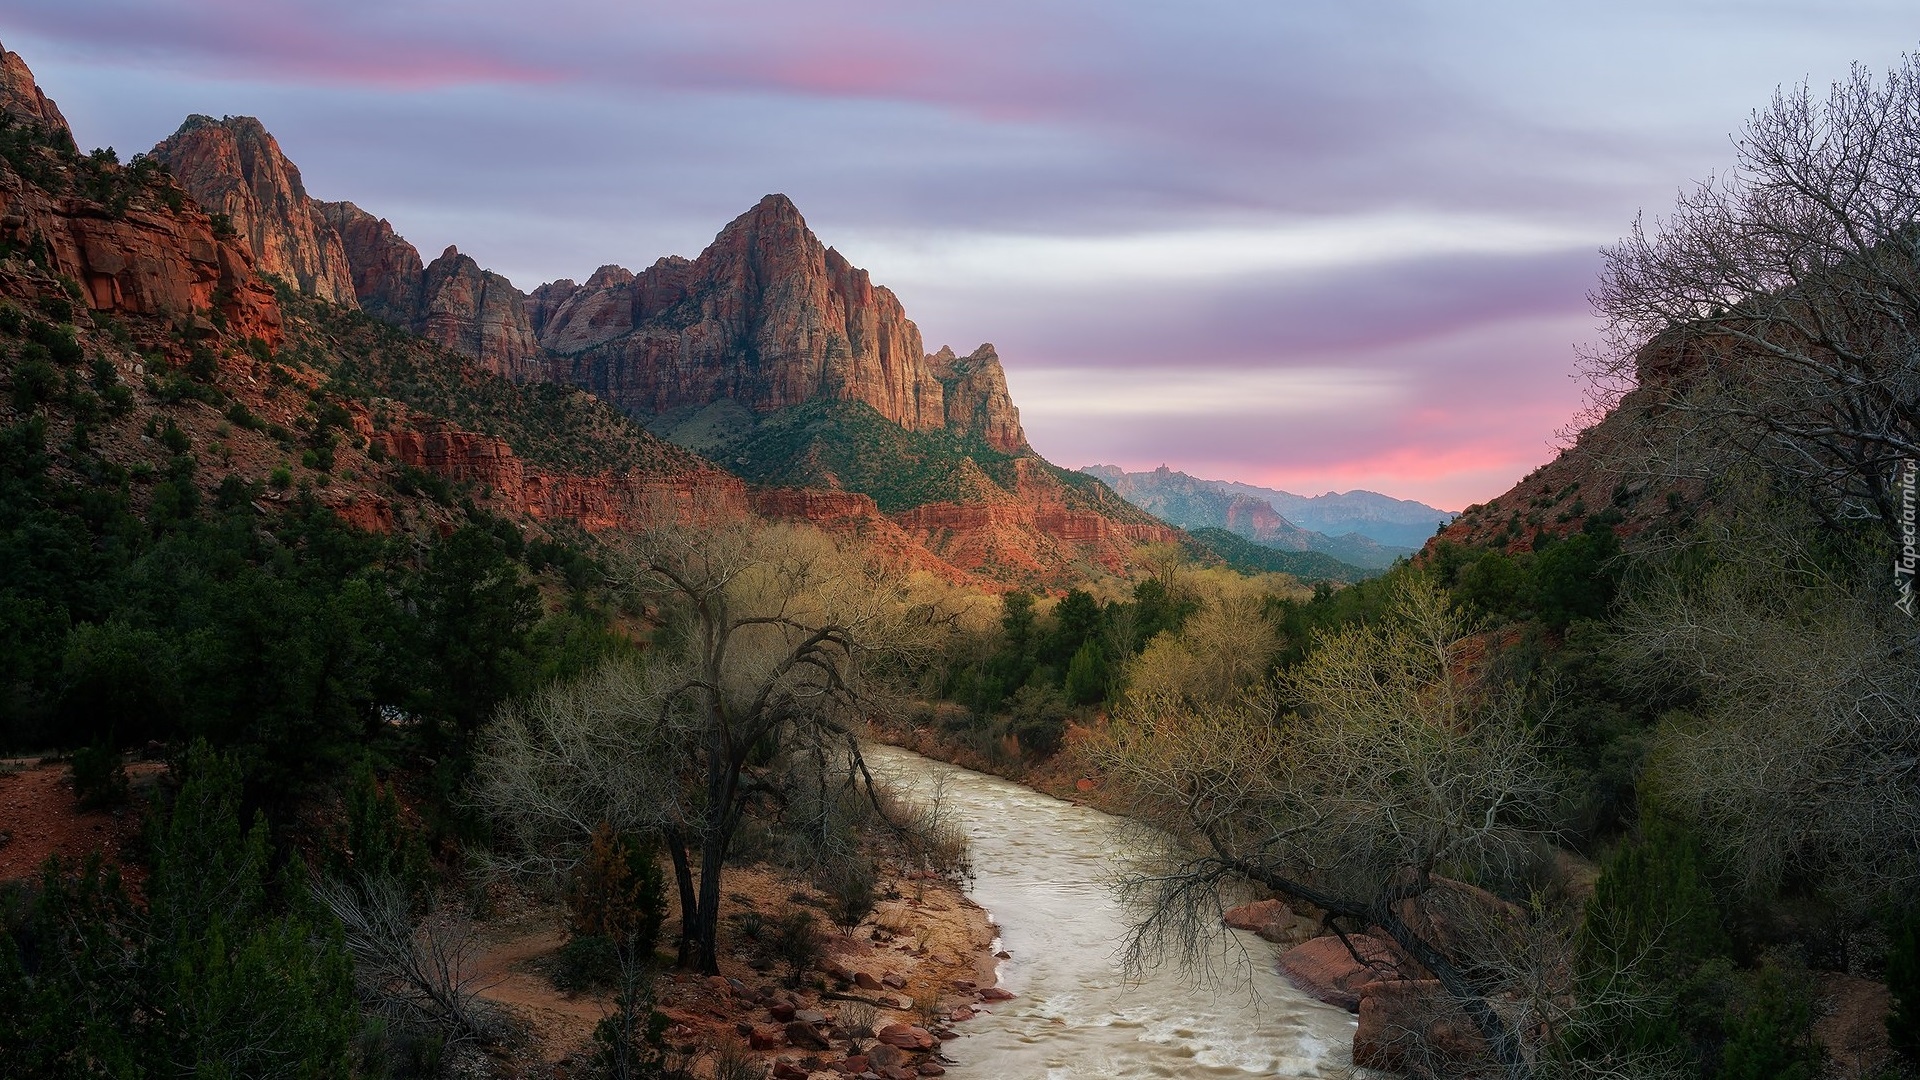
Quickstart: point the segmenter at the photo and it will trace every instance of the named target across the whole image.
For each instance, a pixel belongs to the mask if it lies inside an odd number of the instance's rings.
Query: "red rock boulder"
[[[1290,983],[1316,999],[1352,1011],[1359,1010],[1361,988],[1375,980],[1400,978],[1402,966],[1398,954],[1387,940],[1353,933],[1345,939],[1332,935],[1312,939],[1285,952],[1279,958],[1280,970]]]

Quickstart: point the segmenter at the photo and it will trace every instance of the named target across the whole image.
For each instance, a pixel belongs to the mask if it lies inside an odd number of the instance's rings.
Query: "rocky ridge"
[[[197,113],[151,151],[153,156],[165,164],[205,211],[225,215],[252,253],[257,270],[281,276],[307,294],[347,307],[357,304],[351,273],[340,238],[308,196],[299,169],[285,157],[273,136],[253,117],[228,117],[220,121]]]
[[[1080,472],[1100,479],[1134,505],[1185,528],[1221,528],[1262,545],[1282,551],[1317,552],[1361,568],[1380,569],[1415,549],[1391,547],[1356,533],[1335,537],[1302,528],[1279,513],[1268,500],[1243,492],[1230,491],[1224,482],[1204,480],[1162,466],[1150,472],[1129,473],[1115,466],[1097,465],[1083,468]]]
[[[639,273],[604,265],[582,284],[562,279],[525,294],[452,246],[430,264],[387,222],[349,202],[314,201],[259,121],[192,119],[160,151],[194,196],[223,201],[257,260],[305,295],[332,302],[341,275],[299,272],[299,266],[327,266],[326,252],[341,251],[353,300],[364,310],[518,383],[578,385],[630,415],[645,418],[732,410],[743,433],[801,407],[832,403],[865,408],[907,436],[943,439],[935,452],[882,440],[963,480],[902,504],[854,475],[888,473],[885,461],[835,469],[822,461],[818,445],[781,459],[796,466],[774,476],[741,469],[727,441],[686,442],[749,481],[741,490],[786,492],[747,498],[773,517],[793,514],[866,534],[881,548],[941,571],[1039,584],[1092,567],[1121,568],[1135,542],[1176,539],[1177,533],[1095,486],[1068,481],[1029,449],[995,348],[927,353],[897,297],[814,236],[790,199],[772,194],[734,221],[697,258],[663,257]],[[457,426],[414,436],[388,447],[400,461],[462,479],[484,475],[491,490],[523,494],[528,514],[565,516],[567,505],[597,528],[628,520],[634,499],[620,484],[530,485],[507,460],[476,443],[461,443]],[[837,453],[866,453],[871,444],[857,439]]]

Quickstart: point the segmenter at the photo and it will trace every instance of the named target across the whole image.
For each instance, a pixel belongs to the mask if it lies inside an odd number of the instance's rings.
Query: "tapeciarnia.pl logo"
[[[1916,567],[1920,562],[1920,547],[1916,541],[1916,482],[1920,477],[1920,468],[1913,459],[1903,459],[1898,466],[1894,480],[1900,508],[1901,547],[1893,568],[1898,594],[1896,607],[1911,618],[1916,615],[1915,581]]]

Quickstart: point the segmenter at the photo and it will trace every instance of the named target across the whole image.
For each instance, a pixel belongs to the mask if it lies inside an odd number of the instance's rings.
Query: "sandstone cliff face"
[[[307,194],[298,168],[286,158],[273,137],[255,117],[227,117],[218,121],[203,115],[190,116],[174,135],[154,147],[153,155],[168,166],[190,195],[207,211],[226,214],[250,250],[258,271],[279,275],[309,295],[349,307],[356,304],[352,275],[340,237]]]
[[[72,138],[69,126],[55,104],[41,90],[23,59],[16,53],[0,48],[0,111],[21,123],[40,126],[71,144]]]
[[[424,265],[416,248],[398,235],[386,219],[379,219],[350,202],[315,202],[315,207],[340,237],[352,278],[353,291],[361,308],[374,317],[410,329],[415,322]]]
[[[555,377],[587,388],[628,411],[655,414],[730,398],[761,414],[816,400],[863,402],[911,432],[950,428],[977,432],[1001,450],[1026,446],[997,358],[989,346],[964,359],[928,356],[896,297],[815,237],[789,199],[772,194],[726,227],[697,259],[662,259],[638,275],[618,267],[602,267],[584,286],[561,280],[537,290],[529,306],[541,346],[557,355]]]
[[[124,208],[111,209],[79,193],[69,181],[33,183],[11,168],[0,168],[0,240],[22,251],[44,246],[43,266],[18,258],[7,259],[8,274],[27,284],[66,276],[81,285],[84,301],[95,310],[199,321],[217,313],[231,333],[277,344],[281,339],[281,316],[272,291],[254,272],[248,252],[214,234],[209,217],[191,208],[174,210],[150,188],[131,195]],[[72,136],[56,106],[34,84],[32,73],[15,53],[0,55],[0,108],[16,119],[44,127],[51,147],[72,148]]]
[[[340,238],[357,300],[366,312],[475,360],[485,369],[520,382],[545,380],[548,376],[546,357],[537,344],[529,319],[527,299],[504,277],[481,268],[476,261],[450,246],[441,256],[425,266],[417,250],[384,219],[377,219],[351,202],[316,202],[317,213]]]
[[[970,355],[958,358],[950,347],[944,347],[927,359],[929,370],[942,386],[946,427],[974,435],[993,447],[1007,453],[1017,453],[1028,449],[1017,411],[1007,389],[1004,370],[992,344],[982,344]]]
[[[658,475],[635,474],[587,476],[553,472],[527,466],[499,437],[462,430],[442,420],[417,416],[405,427],[378,432],[374,438],[397,461],[458,482],[474,482],[490,489],[492,499],[539,521],[568,521],[594,531],[631,529],[643,524],[661,502],[681,509],[689,518],[716,513],[746,513],[748,488],[741,481],[715,469]]]
[[[519,382],[546,380],[548,373],[547,361],[534,339],[523,296],[505,277],[482,269],[476,261],[450,246],[423,271],[413,329],[430,341],[476,359],[485,369]]]

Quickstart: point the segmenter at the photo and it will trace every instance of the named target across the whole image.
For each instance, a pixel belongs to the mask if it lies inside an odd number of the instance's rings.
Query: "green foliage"
[[[1730,950],[1731,945],[1707,877],[1705,862],[1697,839],[1682,826],[1654,810],[1644,812],[1638,836],[1623,842],[1604,864],[1583,918],[1581,956],[1589,969],[1642,961],[1661,970],[1683,972]]]
[[[1069,704],[1078,706],[1095,704],[1105,699],[1112,681],[1112,672],[1105,650],[1098,640],[1086,640],[1073,655],[1067,667],[1064,684],[1064,696]]]
[[[76,874],[50,859],[37,894],[10,914],[0,948],[0,1012],[12,1021],[0,1039],[0,1071],[11,1076],[227,1077],[346,1078],[355,1019],[350,966],[336,928],[303,910],[276,905],[270,898],[264,823],[241,829],[239,769],[198,743],[187,756],[175,805],[153,829],[146,912],[131,903],[117,876],[94,860]]]
[[[1066,729],[1069,709],[1059,691],[1050,686],[1026,686],[1015,692],[1010,705],[1010,728],[1023,749],[1037,757],[1049,757],[1060,748]]]
[[[101,741],[74,751],[69,760],[70,779],[82,809],[98,809],[123,805],[129,798],[128,777],[120,754],[109,742]]]
[[[1773,963],[1765,964],[1753,975],[1729,1016],[1718,1080],[1813,1080],[1820,1075],[1826,1055],[1812,1034],[1815,1016],[1812,986],[1802,973],[1790,972]]]
[[[1186,530],[1192,537],[1232,569],[1248,574],[1283,573],[1291,575],[1306,583],[1325,581],[1349,583],[1376,576],[1378,572],[1351,565],[1323,552],[1282,550],[1268,547],[1219,527],[1199,527]]]
[[[1908,896],[1904,905],[1889,920],[1889,947],[1886,966],[1886,982],[1892,998],[1892,1006],[1886,1021],[1890,1045],[1910,1067],[1920,1067],[1920,904]]]
[[[424,839],[408,822],[392,784],[382,784],[369,763],[363,760],[354,768],[345,797],[343,829],[329,855],[336,874],[348,880],[368,881],[383,880],[397,884],[416,908],[425,904],[431,887],[431,866]]]

